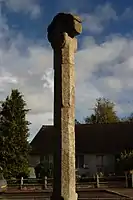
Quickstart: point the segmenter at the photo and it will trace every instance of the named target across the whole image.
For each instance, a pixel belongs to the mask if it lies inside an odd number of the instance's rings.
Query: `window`
[[[96,165],[103,165],[103,161],[104,155],[96,155]]]
[[[40,162],[45,162],[43,161],[49,162],[49,155],[41,155],[40,158]]]
[[[49,155],[45,155],[44,158],[45,161],[48,162],[49,162]]]
[[[103,174],[104,170],[104,165],[103,158],[104,160],[104,155],[96,155],[96,164],[97,172],[100,173],[102,172]]]
[[[49,157],[49,163],[53,163],[53,155],[50,154]]]
[[[42,154],[40,157],[40,162],[43,162],[44,160],[44,156]]]
[[[44,162],[53,163],[53,155],[51,154],[47,154],[45,155],[41,155],[40,158],[40,162]]]
[[[83,168],[84,164],[84,155],[77,155],[76,158],[76,168]]]
[[[97,165],[96,168],[97,168],[97,172],[100,173],[104,173],[104,166],[102,165]]]

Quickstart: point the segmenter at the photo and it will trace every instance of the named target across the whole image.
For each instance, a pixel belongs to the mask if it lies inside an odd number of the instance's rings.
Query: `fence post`
[[[125,176],[126,188],[128,188],[128,179],[127,172],[125,172]]]
[[[47,189],[47,176],[45,176],[44,183],[44,188]]]
[[[22,191],[23,183],[23,177],[21,177],[20,188]]]
[[[96,187],[99,188],[99,177],[97,173],[96,176]]]
[[[46,175],[43,179],[43,183],[42,187],[43,191],[45,189],[47,189],[47,177]]]

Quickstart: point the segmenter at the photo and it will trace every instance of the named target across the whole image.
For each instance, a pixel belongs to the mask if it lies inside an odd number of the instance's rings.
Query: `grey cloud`
[[[37,0],[5,0],[5,5],[12,11],[17,13],[18,12],[28,13],[30,14],[32,19],[36,18],[41,14],[41,10],[40,5],[39,5]]]
[[[81,14],[81,16],[83,20],[83,28],[84,30],[88,30],[90,32],[94,34],[99,34],[104,30],[106,22],[107,24],[109,20],[117,20],[117,18],[118,18],[115,10],[113,9],[111,4],[107,3],[103,5],[99,5],[95,8],[94,12],[91,13]]]
[[[102,44],[97,44],[93,37],[85,38],[81,50],[76,53],[76,63],[75,67],[76,71],[76,107],[79,111],[80,115],[83,117],[91,112],[87,109],[93,107],[96,98],[103,96],[108,97],[116,102],[116,107],[119,113],[126,113],[131,111],[131,105],[130,107],[125,102],[119,103],[119,102],[126,93],[129,102],[132,98],[133,88],[132,73],[133,75],[133,42],[132,38],[125,38],[121,36],[115,36],[110,39],[108,39]],[[36,133],[42,124],[52,123],[53,109],[53,74],[52,49],[47,48],[46,46],[42,46],[40,42],[35,44],[32,42],[27,40],[21,35],[13,37],[7,27],[6,34],[11,38],[11,43],[7,50],[0,45],[0,54],[1,58],[0,67],[0,82],[2,90],[0,93],[0,98],[1,100],[7,96],[12,88],[19,88],[21,92],[23,92],[25,100],[28,104],[28,107],[32,109],[27,118],[33,123],[30,128],[32,136]],[[23,54],[20,51],[20,47],[24,40],[26,41],[26,48],[29,53]],[[6,42],[0,28],[0,34],[3,38],[3,42],[6,43]],[[99,70],[103,72],[98,79]],[[4,26],[5,21],[0,25]],[[1,72],[3,68],[5,72]],[[18,82],[14,82],[15,79]]]
[[[132,109],[133,87],[132,75],[133,73],[133,42],[132,38],[117,37],[113,36],[112,40],[108,40],[103,44],[99,45],[95,44],[89,47],[89,42],[87,47],[87,43],[85,49],[78,52],[77,59],[77,64],[76,68],[77,72],[77,84],[78,86],[78,81],[80,85],[84,83],[84,90],[83,87],[80,91],[79,99],[77,99],[78,109],[83,110],[83,105],[89,106],[87,107],[92,107],[91,101],[93,102],[91,97],[92,95],[92,87],[93,89],[93,95],[94,99],[103,96],[112,100],[116,103],[116,108],[119,115],[126,113],[131,113]],[[125,94],[128,97],[124,101],[120,103]],[[83,115],[87,114],[86,113],[85,109],[82,114]],[[77,90],[81,87],[77,86]],[[82,102],[80,101],[82,96]]]

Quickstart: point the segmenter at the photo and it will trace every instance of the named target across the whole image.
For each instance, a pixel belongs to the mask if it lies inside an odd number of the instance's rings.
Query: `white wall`
[[[86,167],[87,165],[88,169],[87,168],[85,169],[82,168],[82,170],[80,167],[79,172],[81,174],[88,174],[89,176],[93,176],[97,171],[97,165],[101,166],[103,165],[104,172],[108,174],[108,173],[112,173],[114,172],[115,164],[115,158],[114,156],[109,154],[103,155],[103,157],[101,160],[99,156],[97,158],[97,155],[93,154],[85,154],[84,157],[84,163]]]
[[[83,168],[78,169],[79,173],[82,174],[87,174],[89,176],[93,176],[97,171],[97,165],[103,164],[105,173],[113,173],[115,169],[115,157],[113,155],[109,154],[104,155],[102,159],[97,158],[96,154],[85,154],[84,157],[84,162],[85,166],[87,166],[89,167],[85,169]],[[40,163],[40,156],[34,155],[33,155],[29,157],[29,163],[31,167],[35,167],[36,165]],[[49,162],[52,162],[53,160],[53,156],[51,155],[49,155]],[[102,162],[101,164],[101,159],[102,161]]]
[[[115,156],[113,155],[107,155],[103,157],[105,158],[104,159],[105,173],[107,170],[107,173],[113,173],[115,170]]]

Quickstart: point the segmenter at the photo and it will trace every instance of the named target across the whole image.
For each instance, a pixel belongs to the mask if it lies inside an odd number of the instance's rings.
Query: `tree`
[[[76,118],[75,120],[75,124],[80,124],[80,123]]]
[[[6,100],[2,102],[1,106],[0,117],[0,165],[3,169],[4,176],[7,178],[23,176],[27,176],[28,174],[28,159],[30,148],[30,146],[27,140],[29,135],[29,130],[28,125],[30,124],[26,119],[26,115],[29,110],[30,109],[26,109],[26,103],[23,99],[23,95],[17,90],[12,90],[11,95],[7,96]]]
[[[123,122],[133,122],[133,113],[132,113],[127,117],[125,117],[121,119]]]
[[[132,112],[128,118],[128,121],[131,122],[133,122],[133,114]]]
[[[117,158],[117,163],[119,167],[119,171],[120,169],[123,173],[125,171],[132,170],[133,168],[133,150],[128,151],[126,150],[120,154],[118,160]]]
[[[89,117],[88,116],[84,119],[86,124],[93,124],[97,123],[96,116],[97,115],[93,114]]]
[[[115,111],[114,110],[114,105],[115,107],[114,103],[107,99],[103,98],[98,98],[100,99],[96,99],[96,103],[94,109],[94,114],[93,114],[89,117],[87,116],[84,120],[86,121],[84,122],[90,124],[99,123],[111,123],[118,122],[119,120],[119,118],[117,116]]]

